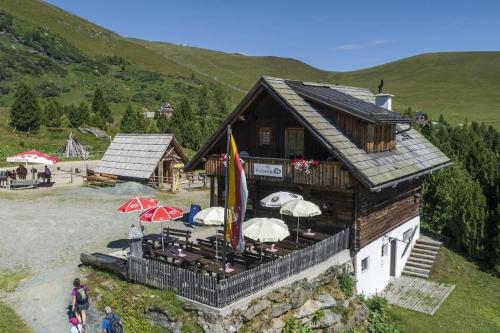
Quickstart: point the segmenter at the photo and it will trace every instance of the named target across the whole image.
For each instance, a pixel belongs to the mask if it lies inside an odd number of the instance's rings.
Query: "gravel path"
[[[78,186],[41,190],[14,191],[10,193],[0,192],[0,206],[2,238],[0,245],[0,267],[14,267],[18,265],[28,266],[32,273],[30,278],[26,279],[15,292],[7,295],[4,301],[12,306],[37,333],[56,333],[69,331],[65,310],[70,301],[69,294],[72,280],[78,275],[77,268],[80,253],[85,251],[92,252],[98,251],[106,253],[114,251],[106,247],[108,243],[114,240],[126,238],[129,224],[136,220],[137,214],[118,214],[115,209],[121,202],[132,196],[139,195],[154,195],[154,190],[141,185],[126,183],[113,188],[105,189],[82,188]],[[168,196],[169,204],[176,205],[188,211],[187,203],[196,202],[206,207],[208,201],[208,191],[183,191],[175,195]],[[159,231],[159,223],[146,226],[146,233]],[[214,232],[207,230],[199,230],[203,233]]]

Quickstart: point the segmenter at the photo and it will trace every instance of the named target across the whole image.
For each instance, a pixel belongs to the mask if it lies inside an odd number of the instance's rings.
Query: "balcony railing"
[[[351,175],[349,171],[343,168],[339,161],[320,161],[319,165],[310,169],[310,173],[295,169],[291,160],[284,159],[253,157],[244,158],[244,167],[247,179],[263,180],[273,182],[278,182],[290,184],[297,184],[317,186],[322,187],[349,188],[355,185],[356,180]],[[208,176],[225,176],[225,167],[220,155],[210,155],[205,162],[205,171]]]

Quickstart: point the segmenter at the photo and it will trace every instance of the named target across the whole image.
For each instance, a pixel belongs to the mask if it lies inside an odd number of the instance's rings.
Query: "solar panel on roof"
[[[306,98],[312,99],[318,102],[323,103],[350,113],[371,122],[400,123],[408,123],[412,120],[397,113],[360,99],[330,87],[305,85],[297,82],[287,81],[287,84],[298,94]]]

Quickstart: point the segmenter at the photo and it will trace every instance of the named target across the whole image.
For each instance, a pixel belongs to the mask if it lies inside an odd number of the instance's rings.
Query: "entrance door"
[[[396,270],[397,246],[397,241],[396,239],[392,239],[390,245],[391,243],[391,248],[390,267],[390,276],[396,277]]]

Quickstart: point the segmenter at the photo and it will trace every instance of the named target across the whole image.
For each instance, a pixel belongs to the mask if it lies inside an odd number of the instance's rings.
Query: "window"
[[[271,132],[272,132],[271,128],[260,128],[260,135],[259,142],[260,140],[260,145],[270,145],[271,143]]]
[[[406,241],[410,241],[409,240],[412,235],[412,232],[413,230],[411,228],[407,230],[403,233],[403,241],[408,242]]]
[[[383,246],[382,244],[382,256],[387,256],[388,254],[388,244],[384,244]]]
[[[368,268],[368,261],[369,257],[365,257],[367,258],[362,259],[361,264],[361,271],[363,272],[367,270]]]
[[[286,158],[302,158],[304,155],[304,128],[286,128]]]

